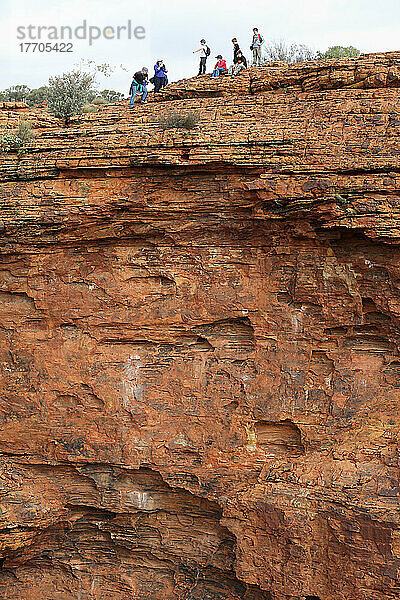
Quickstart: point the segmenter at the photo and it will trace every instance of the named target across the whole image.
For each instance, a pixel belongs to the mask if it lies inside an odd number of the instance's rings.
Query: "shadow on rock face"
[[[38,478],[44,474],[52,486],[56,479],[62,493],[66,493],[63,515],[49,526],[27,537],[27,544],[20,543],[25,532],[17,528],[11,535],[18,550],[7,550],[0,576],[0,596],[12,600],[33,600],[37,598],[70,600],[80,598],[127,600],[132,598],[161,600],[183,598],[194,600],[269,600],[270,595],[255,586],[248,586],[237,579],[234,571],[236,538],[229,530],[220,525],[221,509],[217,504],[179,488],[172,488],[166,484],[158,473],[149,469],[125,470],[98,465],[85,465],[80,475],[72,469],[38,468]]]

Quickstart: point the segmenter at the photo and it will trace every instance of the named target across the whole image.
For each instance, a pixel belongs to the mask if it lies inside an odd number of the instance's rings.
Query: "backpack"
[[[261,46],[264,42],[264,39],[259,33],[257,34],[259,41],[259,42]],[[253,50],[254,47],[252,43],[249,50]]]
[[[211,52],[209,47],[207,45],[205,52],[207,57],[210,56]]]

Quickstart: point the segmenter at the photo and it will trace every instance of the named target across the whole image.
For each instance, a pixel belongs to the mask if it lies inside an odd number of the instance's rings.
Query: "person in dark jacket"
[[[166,86],[168,82],[167,73],[168,72],[162,60],[158,60],[154,66],[154,93],[159,93],[160,89]]]
[[[242,54],[243,53],[239,50],[237,54],[237,61],[235,65],[233,65],[232,72],[231,72],[233,76],[235,76],[239,74],[239,73],[247,68],[247,62],[246,57]]]
[[[148,75],[148,69],[143,66],[142,70],[135,73],[130,87],[129,94],[131,95],[129,107],[133,109],[134,101],[137,94],[141,97],[141,102],[142,104],[147,102],[146,98],[148,93],[146,88]]]
[[[233,47],[233,64],[235,65],[237,62],[237,54],[240,50],[240,48],[236,38],[234,38],[232,39]]]

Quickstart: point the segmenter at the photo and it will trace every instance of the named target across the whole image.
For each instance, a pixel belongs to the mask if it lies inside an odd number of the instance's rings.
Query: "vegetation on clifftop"
[[[11,130],[4,134],[3,135],[0,140],[0,145],[3,151],[8,152],[16,152],[21,153],[26,145],[27,145],[31,142],[33,138],[33,134],[32,130],[31,125],[28,121],[24,120],[20,120],[17,130]]]
[[[186,130],[194,129],[198,123],[199,117],[196,113],[192,112],[188,112],[184,113],[176,111],[164,114],[160,117],[158,122],[162,129],[165,130],[174,128],[181,129],[188,129]]]
[[[284,41],[273,41],[265,45],[263,64],[271,62],[282,61],[290,64],[295,63],[338,58],[344,57],[351,58],[356,57],[360,55],[360,51],[352,46],[345,47],[343,46],[333,46],[327,49],[325,52],[315,51],[303,44],[289,44]]]

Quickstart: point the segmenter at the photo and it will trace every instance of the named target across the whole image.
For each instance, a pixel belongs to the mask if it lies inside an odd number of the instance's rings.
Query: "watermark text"
[[[75,27],[68,25],[29,25],[17,27],[17,40],[36,41],[46,40],[50,41],[81,40],[87,41],[91,47],[95,41],[103,39],[108,40],[119,40],[123,39],[132,40],[144,40],[146,36],[146,30],[142,25],[134,26],[129,18],[125,25],[109,26],[99,27],[99,26],[88,24],[87,20],[83,20],[82,24]]]

